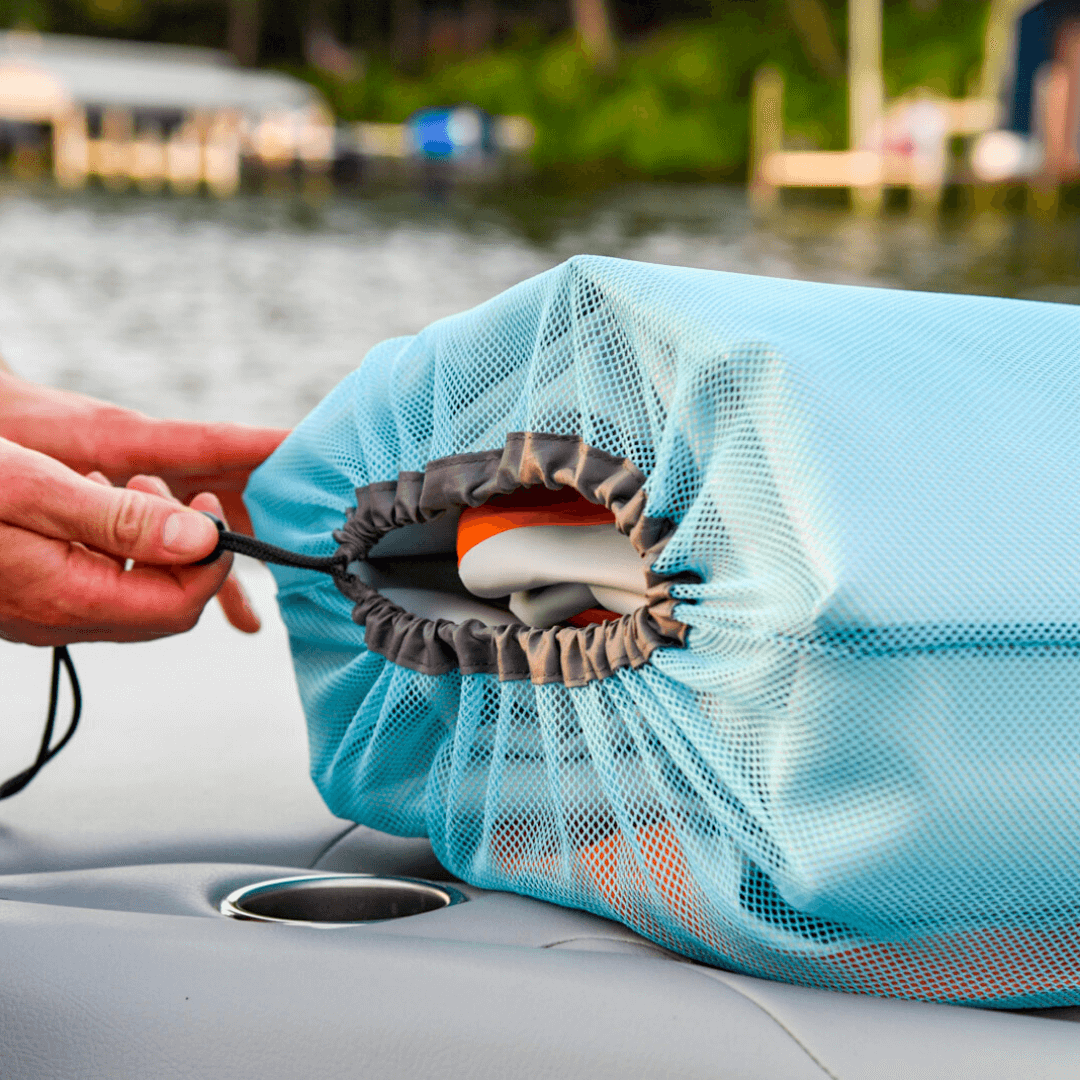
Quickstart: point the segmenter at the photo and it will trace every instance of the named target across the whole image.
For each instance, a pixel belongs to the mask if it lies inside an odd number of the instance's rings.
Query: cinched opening
[[[684,644],[688,627],[673,618],[672,584],[696,575],[658,576],[651,569],[674,527],[670,521],[646,516],[645,476],[632,463],[585,445],[577,436],[513,432],[503,448],[430,461],[423,472],[401,472],[396,480],[373,483],[356,490],[357,504],[335,536],[350,572],[335,578],[339,591],[354,601],[353,620],[365,628],[365,647],[400,665],[432,676],[451,671],[578,686],[626,667],[641,667],[659,646]]]

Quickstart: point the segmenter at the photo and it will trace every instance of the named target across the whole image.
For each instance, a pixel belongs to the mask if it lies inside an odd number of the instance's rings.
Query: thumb
[[[115,556],[153,564],[186,564],[210,554],[217,542],[218,529],[207,516],[163,497],[130,489],[108,487],[81,476],[45,455],[6,442],[0,448],[0,473],[8,483],[7,497],[0,500],[0,513],[8,523],[58,540],[77,541]]]

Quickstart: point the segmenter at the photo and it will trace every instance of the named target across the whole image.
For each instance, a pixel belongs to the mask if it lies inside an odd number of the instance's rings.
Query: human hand
[[[252,527],[240,496],[251,473],[280,443],[288,431],[235,424],[159,420],[75,393],[39,386],[0,370],[0,437],[55,458],[82,476],[96,470],[117,485],[123,485],[136,475],[147,474],[161,477],[176,497],[185,502],[198,492],[208,491],[217,495],[234,528],[250,533]]]
[[[261,627],[260,620],[235,574],[231,570],[217,594],[217,599],[228,621],[237,629],[245,633],[256,633]],[[127,488],[162,497],[181,505],[160,477],[139,475],[128,481]],[[216,511],[209,504],[203,505],[207,498],[206,494],[201,494],[191,501],[194,508],[208,511],[221,518],[228,529],[228,521],[224,518],[220,505]],[[99,472],[88,474],[88,479],[109,486],[109,480]]]
[[[140,484],[122,490],[82,476],[43,454],[0,438],[0,637],[36,645],[55,645],[87,640],[138,641],[184,632],[194,626],[206,602],[224,585],[233,561],[228,553],[206,567],[189,565],[214,551],[218,529],[200,510],[223,516],[222,506],[213,494],[199,494],[188,509]],[[135,560],[132,570],[123,570],[127,559]]]

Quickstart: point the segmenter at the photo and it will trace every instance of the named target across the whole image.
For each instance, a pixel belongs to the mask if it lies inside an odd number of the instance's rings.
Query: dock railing
[[[760,69],[753,83],[749,187],[751,200],[760,210],[769,207],[783,188],[845,188],[862,195],[864,205],[873,206],[880,202],[881,190],[887,187],[907,188],[914,202],[936,205],[950,172],[949,144],[952,138],[977,136],[994,128],[998,111],[997,101],[985,98],[950,99],[921,89],[886,104],[876,130],[864,135],[864,147],[845,150],[785,149],[783,125],[783,77],[773,68]]]

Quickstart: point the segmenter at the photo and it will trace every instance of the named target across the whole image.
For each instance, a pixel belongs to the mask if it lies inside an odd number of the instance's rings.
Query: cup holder
[[[354,874],[336,875],[301,876],[263,881],[234,890],[221,902],[220,909],[223,915],[242,920],[328,928],[336,928],[390,920],[434,911],[468,900],[465,895],[450,886],[406,878]]]

